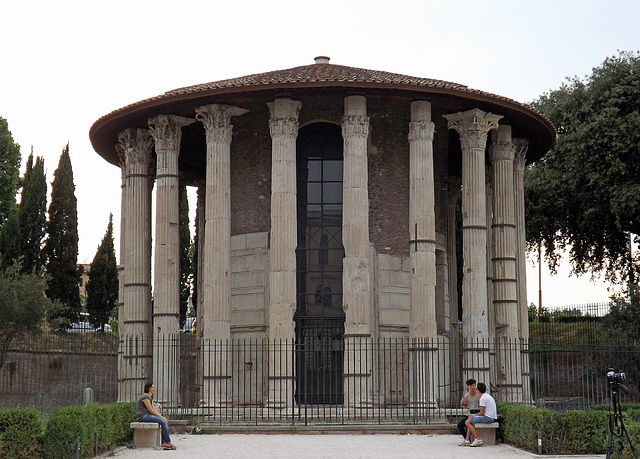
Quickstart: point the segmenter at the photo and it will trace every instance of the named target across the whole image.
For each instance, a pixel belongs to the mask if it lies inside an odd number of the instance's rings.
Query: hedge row
[[[575,411],[559,412],[507,403],[498,402],[498,410],[504,417],[501,423],[500,430],[505,443],[536,453],[538,452],[538,432],[541,433],[543,454],[566,454],[570,455],[587,454],[603,454],[606,450],[609,433],[609,406],[602,406],[586,411]],[[623,406],[623,421],[634,446],[640,441],[640,405],[636,404]],[[616,452],[622,444],[622,458],[632,457],[627,439],[620,442],[618,438],[614,438],[611,451]]]
[[[45,420],[37,411],[20,409],[0,410],[0,457],[9,459],[16,458],[39,458],[50,459],[75,458],[79,442],[80,448],[80,458],[93,457],[96,452],[103,452],[113,445],[125,443],[132,440],[132,432],[128,425],[135,417],[135,402],[103,405],[93,404],[80,407],[70,407],[59,409]]]

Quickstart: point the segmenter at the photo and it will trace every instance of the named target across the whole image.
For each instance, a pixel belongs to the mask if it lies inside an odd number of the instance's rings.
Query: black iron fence
[[[94,401],[103,403],[136,399],[151,373],[158,389],[156,394],[171,417],[227,424],[407,423],[428,423],[461,414],[458,405],[465,379],[471,377],[490,382],[490,390],[494,398],[562,410],[585,407],[608,402],[607,368],[625,371],[620,363],[636,359],[640,353],[635,345],[575,346],[570,349],[543,349],[522,341],[465,343],[460,340],[427,340],[352,338],[337,340],[308,340],[302,345],[293,341],[235,340],[204,343],[193,334],[184,333],[151,344],[136,336],[135,344],[112,333],[48,334],[16,341],[6,355],[0,371],[0,407],[34,407],[43,411]],[[639,401],[637,385],[629,379],[630,394],[620,394],[623,401]]]
[[[610,303],[589,303],[563,307],[543,308],[541,311],[532,306],[529,311],[529,330],[532,347],[546,348],[551,347],[561,349],[575,344],[581,346],[587,344],[597,344],[602,342],[607,333],[602,327],[602,320],[610,311]]]

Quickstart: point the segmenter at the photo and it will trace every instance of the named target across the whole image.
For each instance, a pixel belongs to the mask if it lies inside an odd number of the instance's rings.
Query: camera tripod
[[[622,389],[625,393],[629,393],[628,388],[614,381],[610,383],[610,389],[612,405],[612,411],[609,415],[609,436],[606,451],[606,459],[609,459],[611,455],[612,445],[614,436],[618,438],[622,441],[624,435],[626,438],[633,454],[633,457],[637,459],[637,455],[626,428],[625,428],[622,417],[621,406],[617,396],[617,392],[618,388]]]

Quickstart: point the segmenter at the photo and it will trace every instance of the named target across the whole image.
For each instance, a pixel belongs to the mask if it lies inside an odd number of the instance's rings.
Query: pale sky
[[[15,141],[21,145],[23,170],[32,145],[36,156],[44,156],[49,185],[63,148],[69,141],[78,201],[79,225],[79,262],[90,263],[107,227],[109,212],[113,213],[117,249],[120,212],[120,171],[93,152],[88,137],[89,127],[101,116],[129,104],[179,87],[310,64],[316,55],[330,56],[331,63],[451,81],[526,103],[559,86],[570,76],[582,77],[619,50],[640,49],[640,3],[636,0],[612,0],[607,2],[588,0],[448,0],[388,1],[366,0],[327,0],[320,2],[246,0],[242,2],[195,0],[113,0],[108,2],[24,0],[4,2],[0,9],[2,53],[0,63],[0,116],[6,118]],[[568,279],[568,266],[553,278],[543,273],[543,305],[564,305],[606,301],[610,293],[603,282],[591,283],[588,278]],[[529,262],[528,301],[538,304],[538,268]]]

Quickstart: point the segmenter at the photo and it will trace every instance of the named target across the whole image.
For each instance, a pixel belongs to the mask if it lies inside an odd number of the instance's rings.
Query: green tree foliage
[[[191,285],[192,273],[190,255],[191,239],[189,225],[189,210],[186,185],[180,183],[179,192],[179,228],[180,250],[180,324],[183,325],[185,321],[188,307],[188,302],[191,292]]]
[[[640,389],[640,358],[637,349],[640,342],[640,299],[637,295],[633,295],[631,301],[618,297],[613,298],[609,313],[602,318],[602,328],[605,332],[604,340],[612,345],[610,355],[607,360],[607,366],[612,367],[617,372],[625,372],[630,381],[635,382]]]
[[[19,210],[14,204],[7,219],[0,230],[0,269],[5,268],[17,261],[19,261],[21,256],[20,239]]]
[[[50,320],[62,319],[58,326],[66,328],[69,324],[78,321],[81,306],[78,283],[81,277],[77,267],[78,243],[77,216],[77,203],[71,162],[69,154],[69,146],[67,145],[61,155],[58,166],[54,174],[54,180],[52,184],[51,201],[49,208],[48,236],[45,245],[45,251],[47,258],[47,263],[46,267],[49,278],[47,294],[50,299],[59,301],[61,308],[51,316]]]
[[[109,316],[118,304],[119,284],[118,271],[114,247],[113,234],[113,215],[110,213],[109,220],[106,232],[98,248],[91,265],[89,280],[86,286],[87,301],[86,305],[91,325],[97,328],[102,328],[104,324],[108,322]]]
[[[44,260],[42,246],[46,233],[47,184],[43,157],[37,157],[34,166],[33,161],[33,153],[28,158],[27,167],[23,179],[20,207],[20,233],[22,258],[22,267],[25,272],[41,272],[44,266]]]
[[[40,334],[42,324],[47,312],[53,308],[53,304],[44,294],[47,284],[44,277],[31,273],[23,273],[18,262],[0,271],[0,369],[5,361],[6,353],[14,338],[20,334],[27,333]]]
[[[531,245],[542,245],[545,249],[550,268],[555,269],[561,253],[567,248],[574,273],[581,274],[588,272],[604,273],[607,279],[620,282],[625,277],[630,264],[627,231],[640,235],[640,124],[640,54],[622,51],[618,56],[608,58],[584,81],[578,78],[570,79],[559,89],[543,95],[533,105],[553,122],[557,131],[557,141],[551,152],[527,169],[525,179],[527,238]]]
[[[14,142],[12,135],[8,128],[8,121],[0,116],[0,228],[9,215],[15,202],[15,196],[20,185],[19,170],[21,159],[20,150],[20,146]]]

